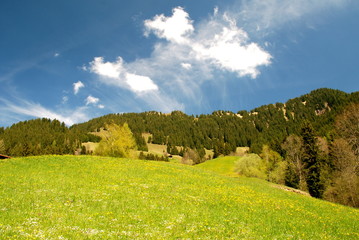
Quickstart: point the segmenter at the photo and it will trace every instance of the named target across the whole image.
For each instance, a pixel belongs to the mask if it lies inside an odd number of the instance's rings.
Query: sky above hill
[[[227,110],[231,111],[250,110],[265,104],[280,102],[308,93],[312,90],[324,87],[350,92],[359,91],[359,1],[355,0],[209,0],[183,1],[135,0],[129,1],[107,0],[17,1],[1,0],[0,8],[0,126],[9,126],[15,122],[36,118],[46,118],[57,119],[71,125],[110,113],[154,111],[168,112],[179,110],[189,114],[207,114],[217,110]]]

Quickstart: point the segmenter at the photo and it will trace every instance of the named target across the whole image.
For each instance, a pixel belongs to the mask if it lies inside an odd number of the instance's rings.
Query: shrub
[[[235,166],[235,170],[238,174],[249,177],[255,177],[259,178],[264,179],[266,178],[265,169],[262,159],[256,154],[249,154],[242,157],[236,162]]]

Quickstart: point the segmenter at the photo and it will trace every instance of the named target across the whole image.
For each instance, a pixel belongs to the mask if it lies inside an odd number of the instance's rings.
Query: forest
[[[355,207],[359,207],[359,184],[358,180],[359,170],[358,162],[359,150],[359,131],[358,127],[359,111],[359,92],[347,93],[338,90],[322,88],[296,98],[291,99],[284,103],[278,103],[261,106],[250,111],[243,110],[236,113],[222,110],[216,111],[211,114],[193,115],[188,115],[180,111],[174,111],[170,113],[153,112],[110,114],[68,127],[56,120],[42,119],[35,119],[17,123],[9,127],[0,127],[0,154],[12,156],[24,156],[54,154],[88,154],[82,143],[86,142],[101,142],[101,137],[97,134],[108,124],[114,124],[120,126],[126,124],[132,133],[138,150],[146,151],[147,143],[166,145],[168,154],[192,157],[196,159],[193,163],[197,164],[210,159],[205,154],[205,149],[213,150],[213,158],[223,155],[229,155],[234,152],[237,147],[249,147],[250,153],[256,154],[265,160],[265,168],[262,172],[261,178],[309,192],[312,196],[326,199]],[[148,139],[143,138],[144,133],[151,134]],[[344,196],[339,192],[345,190],[348,194]],[[251,159],[251,163],[258,161]]]

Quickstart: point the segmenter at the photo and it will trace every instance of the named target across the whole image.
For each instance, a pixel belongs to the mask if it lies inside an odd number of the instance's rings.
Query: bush
[[[272,169],[274,170],[270,172],[268,178],[269,181],[272,182],[279,184],[285,184],[285,179],[287,167],[287,162],[283,161],[282,161],[277,164],[276,168]]]
[[[266,178],[265,169],[262,159],[256,154],[249,154],[240,158],[235,164],[235,171],[239,174],[248,177],[255,177],[259,178],[264,179]]]

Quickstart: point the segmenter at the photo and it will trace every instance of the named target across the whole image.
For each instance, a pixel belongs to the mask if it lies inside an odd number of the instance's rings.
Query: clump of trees
[[[333,172],[330,185],[329,186],[324,193],[324,199],[334,202],[355,207],[359,207],[359,187],[358,164],[358,157],[354,153],[351,146],[343,139],[336,139],[332,144],[332,154],[331,156],[333,160]]]
[[[183,156],[181,161],[183,164],[192,165],[198,164],[203,162],[206,160],[205,157],[205,150],[204,148],[196,149],[185,148],[181,151],[183,152]]]
[[[38,119],[20,122],[9,127],[0,129],[0,153],[15,157],[18,156],[44,155],[49,154],[74,154],[77,150],[81,148],[81,143],[85,141],[91,141],[95,142],[99,140],[98,137],[90,134],[70,130],[65,124],[57,120],[52,120],[44,118]]]
[[[285,184],[285,176],[287,164],[278,153],[272,150],[265,144],[262,149],[262,153],[260,155],[254,154],[248,154],[242,157],[236,162],[235,166],[235,170],[238,174],[249,177],[255,177],[263,179],[272,182],[280,184]]]
[[[324,198],[331,201],[355,207],[359,207],[359,104],[352,104],[344,110],[342,114],[337,117],[335,124],[338,136],[338,138],[333,141],[331,145],[330,157],[332,161],[332,165],[333,169],[329,186],[324,193]]]
[[[260,154],[249,154],[239,159],[236,164],[236,170],[239,174],[250,177],[255,177],[282,184],[299,189],[304,191],[308,191],[311,196],[355,207],[359,207],[359,104],[352,104],[336,117],[335,124],[335,131],[326,138],[320,138],[310,123],[305,121],[302,126],[300,136],[292,134],[287,137],[281,145],[281,151],[283,151],[283,157],[277,152],[271,149],[268,145],[264,145]]]
[[[139,155],[139,159],[142,160],[146,160],[159,161],[163,161],[168,162],[169,160],[167,156],[160,156],[156,154],[150,153],[144,153],[142,150]]]

